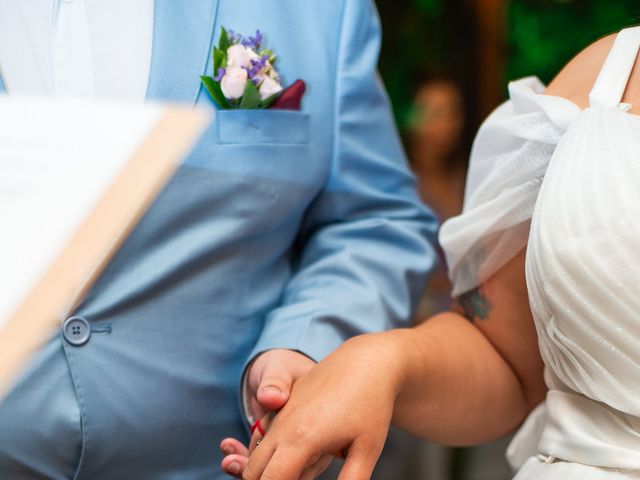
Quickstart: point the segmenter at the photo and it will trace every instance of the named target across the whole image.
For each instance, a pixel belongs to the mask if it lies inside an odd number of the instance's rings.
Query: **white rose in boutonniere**
[[[248,79],[248,73],[246,69],[234,65],[233,67],[227,68],[225,73],[220,82],[222,91],[225,97],[229,99],[236,100],[240,98],[244,95],[245,90]]]
[[[253,50],[244,46],[240,44],[236,44],[231,46],[227,51],[227,65],[230,67],[242,67],[248,69],[252,68],[252,60],[256,60],[260,58]]]
[[[280,83],[272,78],[267,76],[263,80],[260,85],[259,90],[262,101],[277,94],[283,91],[283,88]]]

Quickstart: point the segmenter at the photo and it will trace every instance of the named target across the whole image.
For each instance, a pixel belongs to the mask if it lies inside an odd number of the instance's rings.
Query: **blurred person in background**
[[[443,73],[433,74],[428,73],[419,76],[416,86],[405,135],[405,141],[411,166],[417,178],[420,195],[425,204],[429,204],[442,222],[460,213],[462,209],[466,172],[468,148],[463,139],[466,115],[463,93],[459,85],[453,78]],[[451,286],[448,279],[443,255],[440,250],[441,266],[431,278],[418,310],[417,319],[421,320],[451,307]]]
[[[463,143],[463,134],[466,117],[463,93],[458,83],[451,77],[445,74],[425,74],[420,79],[415,90],[414,98],[406,133],[406,142],[412,169],[417,176],[420,193],[424,202],[431,205],[442,221],[461,213],[466,172],[468,147]]]

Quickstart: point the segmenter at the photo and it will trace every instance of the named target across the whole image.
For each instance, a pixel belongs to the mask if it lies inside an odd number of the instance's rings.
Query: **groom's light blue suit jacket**
[[[156,0],[154,41],[148,99],[216,107],[201,86],[199,76],[211,70],[211,48],[222,26],[251,35],[258,28],[265,33],[267,45],[279,54],[278,67],[286,84],[302,78],[309,85],[302,111],[218,111],[213,124],[75,313],[91,323],[92,337],[84,346],[72,346],[59,334],[43,349],[0,408],[0,478],[105,479],[220,479],[218,443],[225,435],[245,436],[239,397],[240,378],[247,363],[258,353],[275,348],[295,349],[319,360],[352,335],[407,325],[427,274],[436,260],[431,244],[437,225],[417,197],[375,67],[380,43],[379,22],[370,0]]]

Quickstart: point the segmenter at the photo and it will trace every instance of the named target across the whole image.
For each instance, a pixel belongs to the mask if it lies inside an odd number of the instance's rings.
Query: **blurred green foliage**
[[[474,88],[484,68],[475,59],[479,40],[474,8],[480,0],[376,0],[383,23],[384,39],[380,65],[380,69],[394,104],[395,113],[402,128],[406,123],[416,80],[424,70],[444,71],[457,78],[465,93],[471,113],[470,117],[474,122]],[[505,52],[505,68],[502,85],[496,86],[504,91],[508,80],[535,74],[547,83],[570,58],[590,43],[603,35],[640,22],[640,0],[509,0],[507,4],[504,21],[506,25]]]
[[[506,80],[534,74],[547,83],[575,54],[594,41],[605,35],[638,22],[640,18],[640,2],[636,0],[512,0],[509,4],[506,21],[508,26]]]
[[[383,26],[383,42],[380,63],[380,69],[394,105],[395,112],[401,127],[405,125],[409,114],[411,101],[418,77],[426,70],[452,70],[454,65],[459,65],[465,55],[461,50],[467,43],[473,28],[469,14],[461,6],[465,0],[376,0],[381,15]],[[458,38],[455,32],[465,32]]]

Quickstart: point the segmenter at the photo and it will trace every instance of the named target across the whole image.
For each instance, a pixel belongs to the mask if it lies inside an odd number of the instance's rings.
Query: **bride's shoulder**
[[[586,108],[589,103],[588,98],[600,71],[612,47],[617,34],[611,34],[600,39],[593,43],[578,54],[565,66],[549,85],[545,92],[547,94],[566,98],[582,108]]]

